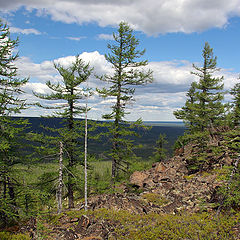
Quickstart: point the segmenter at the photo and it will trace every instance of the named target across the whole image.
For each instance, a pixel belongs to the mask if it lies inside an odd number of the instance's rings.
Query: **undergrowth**
[[[118,236],[117,239],[145,240],[145,239],[154,240],[156,239],[167,240],[189,239],[194,240],[233,240],[238,239],[234,233],[233,228],[240,220],[240,213],[231,216],[223,215],[217,217],[208,213],[194,214],[188,214],[176,215],[151,213],[146,215],[132,214],[126,211],[115,211],[104,209],[99,209],[92,213],[96,218],[108,220],[115,222],[119,222],[115,228],[115,232]]]

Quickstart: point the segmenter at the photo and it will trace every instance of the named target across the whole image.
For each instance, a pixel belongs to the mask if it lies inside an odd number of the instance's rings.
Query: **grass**
[[[28,166],[20,164],[14,166],[13,170],[15,174],[16,177],[20,180],[20,179],[24,179],[24,182],[27,184],[31,184],[36,183],[41,176],[45,173],[57,172],[58,170],[58,164],[56,163],[41,163],[37,164],[34,164],[30,166]]]
[[[92,166],[93,172],[93,173],[97,174],[101,177],[103,177],[107,175],[111,176],[110,175],[112,166],[112,162],[110,161],[96,161],[98,162],[94,162],[90,163],[91,168]]]

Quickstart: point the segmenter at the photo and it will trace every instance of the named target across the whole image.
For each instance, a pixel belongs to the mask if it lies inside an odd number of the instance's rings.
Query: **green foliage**
[[[220,69],[216,68],[217,63],[217,59],[213,54],[213,50],[206,41],[203,51],[203,66],[199,67],[193,64],[195,72],[191,72],[199,78],[199,82],[193,82],[187,94],[188,98],[183,108],[174,112],[175,118],[181,119],[185,122],[188,128],[188,132],[176,142],[175,148],[184,147],[187,143],[191,143],[197,150],[187,160],[190,173],[205,170],[211,167],[216,161],[217,157],[222,153],[223,149],[217,146],[209,146],[209,137],[212,133],[211,131],[220,126],[226,123],[225,117],[226,109],[226,105],[222,103],[224,97],[223,86],[223,77],[214,77],[213,74]]]
[[[18,45],[18,39],[14,40],[11,38],[9,28],[5,23],[4,25],[0,18],[0,39],[1,43],[0,52],[0,116],[8,116],[14,113],[20,113],[22,109],[26,109],[25,100],[19,99],[19,95],[23,92],[21,88],[23,85],[27,83],[28,79],[19,79],[17,76],[17,69],[14,64],[18,57],[18,54],[14,55],[14,50]]]
[[[93,169],[89,171],[89,181],[90,193],[95,194],[99,194],[108,192],[112,190],[110,182],[111,182],[111,161],[101,161],[99,162],[95,162],[91,163],[92,168]]]
[[[225,180],[226,184],[221,186],[218,190],[218,192],[220,196],[221,201],[220,202],[220,207],[226,209],[233,208],[231,209],[239,210],[240,208],[240,166],[239,162],[240,142],[240,131],[239,127],[235,127],[235,128],[229,131],[224,134],[225,141],[225,145],[226,149],[230,152],[229,156],[233,159],[234,163],[232,167],[231,165],[223,175],[222,177]]]
[[[164,134],[160,134],[158,140],[156,141],[156,145],[154,149],[155,149],[154,156],[153,155],[152,160],[157,161],[162,161],[166,159],[166,154],[167,150],[165,149],[165,145],[169,142],[166,139],[166,135]]]
[[[76,185],[73,172],[77,164],[83,164],[83,146],[80,141],[82,136],[81,129],[82,121],[76,121],[75,117],[87,111],[86,106],[81,106],[78,104],[90,94],[90,89],[81,87],[88,79],[92,73],[93,69],[90,65],[85,63],[77,55],[75,60],[69,67],[65,67],[60,64],[54,64],[54,66],[61,76],[63,81],[55,83],[47,80],[46,84],[51,91],[50,94],[33,93],[41,99],[52,101],[62,101],[57,105],[53,106],[44,106],[38,103],[39,106],[48,109],[55,109],[55,111],[52,115],[52,117],[61,117],[63,127],[56,129],[45,128],[48,130],[56,133],[57,137],[47,137],[43,140],[50,139],[52,144],[56,146],[61,141],[63,145],[68,163],[67,167],[68,171],[68,180],[67,184],[68,192],[69,208],[74,207],[74,197],[73,192]],[[56,150],[55,157],[58,152]]]
[[[226,216],[222,215],[218,218],[216,218],[212,215],[207,213],[198,214],[164,215],[153,213],[142,215],[133,214],[126,211],[116,211],[104,209],[100,209],[90,213],[97,218],[110,220],[116,223],[115,232],[117,235],[117,239],[131,239],[136,240],[147,239],[158,240],[156,239],[170,240],[185,239],[200,240],[198,239],[214,240],[223,239],[228,240],[233,239],[231,240],[237,239],[233,232],[233,227],[239,223],[240,217],[239,215],[231,216]]]
[[[140,196],[146,201],[156,205],[161,206],[168,204],[169,202],[166,198],[158,194],[154,193],[145,193]]]
[[[230,93],[233,97],[232,112],[230,113],[231,117],[231,121],[234,127],[235,126],[239,126],[240,120],[240,83],[235,84],[234,86],[230,91]],[[239,79],[240,81],[240,78]]]
[[[194,105],[197,100],[196,93],[197,83],[192,81],[191,86],[187,94],[186,93],[187,99],[185,105],[186,106],[183,106],[181,110],[178,110],[174,112],[175,117],[178,119],[182,119],[185,123],[190,129],[192,128],[194,124],[195,114],[194,109]]]
[[[105,98],[110,97],[114,98],[115,103],[112,107],[112,112],[102,116],[107,120],[113,120],[113,123],[108,126],[110,137],[111,135],[112,151],[110,155],[112,159],[112,178],[115,180],[120,170],[127,171],[129,163],[134,156],[133,149],[133,141],[128,138],[136,134],[132,128],[142,124],[140,120],[128,126],[125,117],[128,113],[126,110],[126,105],[134,101],[133,96],[136,89],[132,86],[143,85],[152,82],[152,71],[143,71],[140,67],[147,66],[147,61],[136,61],[144,55],[145,50],[141,51],[137,49],[140,41],[133,36],[133,31],[127,23],[121,21],[117,34],[113,33],[114,43],[112,44],[108,44],[109,53],[105,55],[106,60],[111,64],[114,71],[113,75],[105,75],[98,78],[110,84],[109,88],[97,89],[100,95]]]
[[[182,119],[186,122],[191,133],[198,131],[203,131],[211,127],[215,127],[222,123],[224,118],[225,110],[225,105],[221,103],[224,97],[223,86],[223,77],[214,77],[213,73],[219,70],[216,66],[217,62],[216,63],[217,58],[214,57],[212,47],[211,49],[209,45],[206,41],[203,51],[203,66],[199,67],[193,64],[193,68],[197,71],[191,73],[199,77],[199,82],[193,82],[189,91],[187,95],[188,98],[184,107],[180,110],[173,112],[177,119]]]
[[[12,169],[14,165],[27,159],[26,154],[26,145],[23,145],[24,130],[25,130],[28,122],[21,119],[15,119],[11,118],[11,114],[17,114],[26,108],[26,101],[19,96],[23,93],[22,86],[27,83],[28,79],[21,79],[17,77],[17,69],[14,64],[18,57],[18,54],[14,55],[14,51],[18,44],[18,39],[14,40],[10,37],[9,27],[0,20],[0,40],[1,44],[0,49],[0,199],[1,203],[0,212],[0,225],[10,223],[19,215],[17,209],[21,206],[17,206],[16,197],[16,190],[18,184],[14,181]]]
[[[129,168],[129,175],[127,176],[130,176],[133,172],[137,171],[141,171],[149,169],[153,166],[152,165],[155,161],[151,159],[151,160],[146,161],[140,160],[133,161]]]
[[[239,211],[240,207],[240,169],[239,167],[237,172],[228,184],[224,186],[221,186],[218,190],[218,192],[223,200],[222,204],[222,208],[227,209],[231,208]]]
[[[20,234],[12,234],[8,232],[0,232],[0,239],[3,240],[29,240],[31,239],[28,235],[19,233]]]

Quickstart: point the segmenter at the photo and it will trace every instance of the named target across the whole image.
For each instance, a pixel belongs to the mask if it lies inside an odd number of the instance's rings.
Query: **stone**
[[[143,187],[144,180],[148,177],[148,174],[144,173],[146,172],[135,171],[130,177],[130,183],[139,187]]]
[[[142,187],[147,188],[151,188],[155,186],[155,184],[152,178],[146,178],[143,182],[143,183]]]
[[[78,222],[78,223],[75,228],[75,230],[77,233],[81,233],[85,231],[86,231],[86,230],[90,225],[90,220],[87,216],[83,215],[82,215]]]
[[[70,219],[70,223],[78,222],[79,220],[79,218],[75,217],[77,218],[72,218]]]
[[[155,167],[155,174],[162,173],[164,173],[165,172],[167,168],[166,167],[163,163],[159,162]]]

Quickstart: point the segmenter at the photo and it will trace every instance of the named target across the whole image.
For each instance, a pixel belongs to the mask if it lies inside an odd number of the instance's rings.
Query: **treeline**
[[[185,128],[184,124],[180,123],[169,123],[155,122],[153,127],[152,125],[153,123],[143,122],[145,124],[150,128],[143,131],[140,127],[135,129],[139,136],[133,136],[132,140],[140,147],[134,150],[135,154],[140,158],[140,161],[145,161],[154,156],[153,155],[154,147],[156,146],[156,142],[160,136],[160,134],[166,136],[167,143],[164,144],[164,148],[166,149],[166,154],[167,158],[171,157],[174,151],[174,144],[178,137],[184,134]],[[15,118],[19,118],[27,120],[29,124],[26,132],[44,133],[50,135],[55,135],[57,134],[48,131],[40,126],[47,126],[50,128],[58,128],[62,127],[61,123],[62,119],[60,118],[36,117],[13,117]],[[95,156],[96,158],[104,160],[108,160],[107,152],[111,149],[111,145],[109,141],[107,136],[102,136],[98,139],[88,139],[88,152],[91,156]],[[90,133],[90,135],[98,135],[101,133],[105,133],[108,131],[107,127],[102,126],[103,121],[95,121],[97,126],[95,130]],[[79,121],[83,121],[84,125],[84,119],[76,119]],[[158,161],[157,157],[155,161]]]

